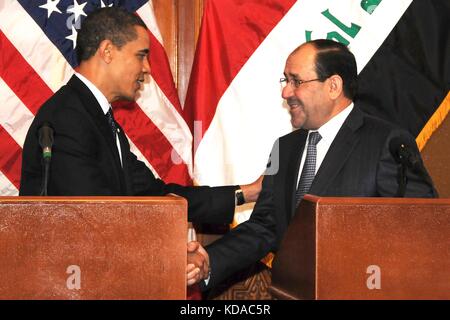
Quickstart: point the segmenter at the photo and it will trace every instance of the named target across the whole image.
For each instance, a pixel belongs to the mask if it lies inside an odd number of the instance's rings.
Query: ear
[[[329,84],[329,94],[331,99],[337,99],[343,92],[343,82],[342,78],[338,75],[334,75],[328,78]]]
[[[113,45],[111,41],[109,40],[103,40],[100,44],[98,49],[97,51],[100,57],[104,62],[108,64],[111,63],[112,59],[113,49]]]

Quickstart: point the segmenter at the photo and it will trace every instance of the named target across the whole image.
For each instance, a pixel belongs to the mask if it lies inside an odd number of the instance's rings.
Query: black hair
[[[353,100],[356,94],[358,85],[357,78],[357,67],[355,58],[352,52],[344,45],[336,41],[325,39],[318,39],[306,43],[313,45],[318,50],[315,59],[315,67],[318,79],[324,80],[333,75],[338,75],[342,78],[344,95],[349,99]]]
[[[137,39],[137,34],[134,26],[139,26],[147,28],[144,22],[136,15],[118,7],[108,7],[99,9],[91,13],[83,22],[81,28],[78,33],[76,45],[76,51],[78,63],[82,61],[87,60],[94,55],[102,41],[108,39],[119,48],[131,41]]]

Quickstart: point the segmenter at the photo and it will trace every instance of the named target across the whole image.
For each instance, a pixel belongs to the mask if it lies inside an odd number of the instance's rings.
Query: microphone
[[[44,166],[42,182],[42,187],[40,195],[43,196],[48,196],[48,182],[49,178],[50,164],[52,153],[52,147],[54,139],[53,134],[54,136],[54,130],[49,122],[44,122],[41,126],[38,131],[38,137],[39,145],[42,147]]]
[[[404,137],[399,136],[394,138],[390,141],[389,148],[390,152],[398,164],[402,164],[407,166],[415,171],[422,172],[422,164],[418,153],[413,151],[415,150],[409,141]]]
[[[52,147],[54,139],[54,137],[53,139],[54,131],[50,123],[48,122],[44,122],[41,126],[38,131],[38,140],[43,152],[43,158],[45,162],[50,161],[52,154]]]
[[[416,147],[410,142],[411,140],[404,136],[399,136],[392,139],[389,144],[389,150],[392,155],[397,163],[401,165],[398,168],[398,173],[397,178],[398,182],[397,197],[404,197],[406,190],[406,186],[408,182],[407,171],[407,167],[421,176],[433,190],[433,196],[437,196],[437,192],[434,187],[433,183],[426,170],[422,162],[419,154]]]

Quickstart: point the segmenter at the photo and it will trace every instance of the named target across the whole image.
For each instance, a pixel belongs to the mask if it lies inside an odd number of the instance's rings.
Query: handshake
[[[187,277],[187,286],[189,286],[199,282],[204,279],[208,279],[210,270],[209,265],[209,258],[208,254],[198,241],[190,241],[187,245],[187,265],[186,269]]]
[[[189,286],[199,282],[204,279],[208,279],[210,274],[210,269],[209,256],[205,249],[196,241],[188,241],[187,248],[187,265],[186,269],[187,277],[187,285]],[[240,186],[242,193],[240,199],[236,196],[236,205],[240,205],[244,202],[256,202],[262,187],[262,181],[265,175],[261,175],[257,180],[250,184]],[[190,238],[188,234],[188,239],[195,240],[195,235]],[[242,200],[241,202],[237,200]]]

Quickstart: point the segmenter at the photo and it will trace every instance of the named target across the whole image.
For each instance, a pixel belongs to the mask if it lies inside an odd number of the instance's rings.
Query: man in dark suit
[[[345,45],[329,40],[316,40],[303,44],[291,53],[287,60],[284,72],[284,78],[280,79],[283,87],[282,95],[289,105],[292,126],[299,129],[281,138],[275,143],[260,195],[249,220],[241,224],[223,237],[206,248],[210,260],[211,272],[204,285],[205,289],[213,287],[233,273],[263,258],[267,253],[276,251],[292,217],[305,193],[323,196],[388,197],[396,197],[398,188],[396,153],[389,150],[397,147],[394,141],[400,141],[410,149],[419,170],[407,170],[407,183],[404,195],[408,197],[435,197],[437,194],[423,164],[413,137],[408,133],[387,122],[363,113],[353,101],[357,87],[357,71],[355,58]]]
[[[48,195],[62,196],[91,195],[115,196],[160,195],[175,193],[188,199],[188,216],[190,221],[210,223],[231,223],[234,214],[236,191],[242,188],[243,199],[250,201],[255,200],[259,191],[258,184],[241,186],[211,187],[185,187],[175,184],[166,184],[155,176],[130,150],[130,145],[121,127],[114,119],[112,114],[111,103],[118,100],[135,100],[150,69],[147,57],[149,53],[149,39],[146,26],[138,16],[118,8],[105,8],[92,13],[84,21],[81,29],[78,34],[76,47],[79,64],[76,74],[41,107],[29,130],[24,144],[20,190],[20,195],[40,195],[42,186],[42,151],[38,139],[38,131],[44,123],[49,123],[54,129],[54,140],[48,186]],[[197,264],[202,264],[201,268],[191,268],[190,279],[208,270],[207,262],[196,250],[197,246],[190,245],[188,250],[198,257]]]

